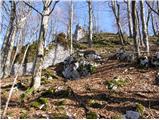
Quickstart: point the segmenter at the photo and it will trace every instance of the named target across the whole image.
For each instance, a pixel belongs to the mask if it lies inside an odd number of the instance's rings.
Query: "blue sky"
[[[104,32],[112,32],[116,33],[117,31],[115,23],[115,19],[111,10],[112,9],[108,7],[108,3],[103,0],[94,0],[93,3],[93,9],[94,15],[96,19],[97,25],[100,27],[98,28]],[[74,34],[75,27],[78,23],[84,27],[85,25],[87,28],[88,24],[88,7],[86,1],[87,0],[82,0],[80,1],[76,0],[72,0],[74,1],[74,8],[75,16],[73,28],[73,32]],[[60,0],[52,14],[51,18],[54,19],[58,19],[58,22],[56,25],[59,33],[60,32],[66,32],[66,27],[64,23],[62,23],[67,21],[67,19],[64,19],[64,21],[59,21],[60,18],[60,20],[66,17],[67,9],[66,11],[65,5],[68,1],[69,4],[69,1]],[[34,1],[34,4],[37,10],[42,11],[42,2],[40,1]],[[1,46],[5,32],[6,31],[2,31],[2,32],[0,35],[0,46]],[[31,20],[31,27],[35,26],[39,21],[37,21]],[[33,17],[34,17],[38,14],[34,12],[32,13]],[[55,11],[59,11],[58,15],[54,14],[57,12]],[[125,28],[127,28],[125,32],[128,32],[128,27]],[[150,33],[152,33],[151,30],[152,29],[149,29]],[[122,14],[126,14],[124,11],[123,13],[119,13]],[[2,12],[0,9],[0,13]],[[125,24],[127,25],[127,21]],[[123,9],[123,7],[120,8]],[[7,21],[4,22],[7,23]],[[49,28],[50,30],[50,25]],[[1,22],[1,18],[0,20]],[[152,27],[148,27],[150,28]]]

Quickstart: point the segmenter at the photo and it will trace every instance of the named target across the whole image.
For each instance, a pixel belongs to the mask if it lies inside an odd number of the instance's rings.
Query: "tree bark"
[[[129,36],[132,37],[132,20],[131,17],[132,19],[131,14],[130,6],[131,8],[130,1],[128,0],[127,3],[127,9],[128,13],[127,11],[128,15],[128,22],[129,32]]]
[[[137,29],[138,25],[137,27],[137,21],[136,8],[136,1],[132,1],[132,15],[133,29],[133,34],[134,42],[135,54],[138,61],[139,55],[140,57],[140,52],[139,45],[137,37]]]
[[[139,43],[143,48],[144,46],[144,42],[142,38],[141,32],[140,23],[139,17],[138,10],[136,10],[137,16],[137,25],[138,23],[137,27],[138,25],[139,38]]]
[[[87,3],[88,1],[88,5],[89,19],[89,35],[88,44],[90,49],[92,46],[92,41],[93,43],[92,38],[93,34],[92,36],[93,32],[93,18],[92,20],[93,15],[92,4],[92,0],[88,0]]]
[[[149,56],[149,44],[147,30],[147,26],[145,21],[144,10],[144,2],[142,1],[140,1],[140,6],[141,10],[140,8],[141,15],[142,27],[143,40],[145,44],[145,47],[147,55]]]

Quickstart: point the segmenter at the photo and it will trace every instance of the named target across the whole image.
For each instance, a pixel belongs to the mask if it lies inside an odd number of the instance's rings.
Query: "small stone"
[[[125,117],[128,119],[138,119],[140,116],[141,115],[137,112],[130,110],[128,111],[126,111],[126,113]]]

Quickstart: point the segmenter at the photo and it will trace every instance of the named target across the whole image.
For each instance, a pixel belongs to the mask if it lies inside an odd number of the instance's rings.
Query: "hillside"
[[[137,64],[120,61],[113,59],[108,59],[111,53],[115,53],[118,49],[122,47],[119,43],[117,35],[112,33],[100,33],[93,36],[94,45],[92,49],[99,53],[105,60],[101,65],[97,67],[95,72],[87,77],[83,77],[78,80],[66,80],[62,77],[57,75],[56,74],[55,70],[57,66],[52,66],[42,71],[42,84],[40,90],[32,94],[25,94],[26,96],[22,98],[22,95],[28,87],[31,80],[31,75],[20,76],[14,89],[14,92],[10,101],[8,110],[7,111],[7,118],[15,119],[22,118],[53,118],[51,119],[58,118],[56,119],[73,118],[79,119],[88,118],[104,118],[108,119],[115,118],[124,118],[124,114],[129,110],[138,111],[140,115],[140,118],[153,119],[159,119],[159,85],[157,85],[156,76],[158,72],[158,68],[139,68]],[[1,87],[1,107],[0,115],[3,112],[5,105],[14,77],[13,75],[8,78],[3,79],[0,81]],[[155,37],[150,37],[150,43],[151,53],[154,53],[158,51],[157,38]],[[132,43],[133,45],[132,38],[127,38],[128,45],[124,46],[125,50],[129,51],[133,51]],[[87,43],[79,43],[76,47],[80,49],[87,49]],[[112,87],[110,85],[114,79],[120,82],[112,84],[118,84]]]

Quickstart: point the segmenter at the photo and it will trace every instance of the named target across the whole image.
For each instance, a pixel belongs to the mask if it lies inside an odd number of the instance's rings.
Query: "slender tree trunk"
[[[149,57],[149,43],[148,39],[147,28],[145,20],[144,11],[144,6],[143,1],[140,1],[140,5],[141,9],[140,8],[141,14],[142,27],[143,39],[144,41],[147,54]]]
[[[149,9],[148,8],[147,20],[146,18],[146,23],[147,35],[149,33],[148,30],[149,22],[151,14],[151,10]]]
[[[20,36],[17,42],[17,46],[16,49],[12,62],[11,61],[10,74],[11,74],[15,61],[17,56],[20,52],[22,48],[23,45],[22,44],[23,38],[24,40],[22,33],[22,29],[19,34],[20,34]]]
[[[137,60],[138,59],[140,55],[140,51],[139,46],[137,35],[137,26],[138,28],[137,24],[138,26],[137,21],[136,8],[136,1],[132,1],[132,16],[133,28],[133,32],[134,44],[136,56]]]
[[[131,17],[132,19],[131,14],[130,6],[131,8],[130,1],[128,0],[127,3],[127,9],[128,13],[127,11],[128,15],[128,22],[129,32],[129,36],[132,37],[132,20]]]
[[[16,26],[13,32],[13,34],[11,38],[11,43],[9,48],[7,57],[4,69],[5,75],[5,77],[8,77],[10,75],[11,63],[11,57],[14,45],[16,35],[17,31],[17,27]]]
[[[70,52],[72,55],[73,51],[73,42],[72,38],[73,38],[72,34],[72,30],[73,18],[73,1],[71,0],[70,11],[70,28],[69,26],[70,30],[69,29],[70,37]]]
[[[144,41],[142,39],[141,30],[140,26],[140,22],[139,17],[138,10],[136,10],[137,16],[137,25],[138,23],[137,27],[138,25],[139,38],[139,43],[143,48],[144,46]]]
[[[40,87],[41,83],[41,76],[42,68],[44,57],[44,49],[45,35],[44,20],[43,16],[42,15],[41,22],[42,20],[41,25],[39,37],[38,46],[36,54],[35,64],[33,70],[34,71],[33,76],[32,85],[34,86],[32,86],[34,90],[36,90]]]
[[[120,5],[116,3],[117,2],[112,0],[111,2],[112,6],[110,7],[112,7],[112,11],[113,11],[116,21],[117,27],[118,27],[118,31],[120,39],[122,45],[124,45],[125,41],[123,34],[122,28],[120,22]],[[117,6],[117,7],[116,8],[116,6]]]
[[[92,0],[89,0],[87,1],[88,3],[89,17],[89,35],[88,44],[90,49],[92,46],[92,41],[93,27],[93,20],[92,19],[93,15],[92,4]]]
[[[15,1],[11,1],[11,7],[10,20],[7,30],[6,34],[4,38],[4,41],[2,45],[1,51],[0,55],[1,53],[0,67],[1,65],[0,69],[2,69],[2,76],[0,76],[1,77],[5,77],[6,72],[5,74],[5,72],[6,68],[4,67],[9,66],[5,64],[9,64],[7,63],[11,61],[6,61],[9,59],[10,55],[9,55],[12,51],[13,40],[14,36],[15,33],[13,32],[14,28],[14,24],[16,13],[16,5]]]
[[[151,14],[151,18],[152,28],[154,35],[155,36],[157,36],[154,24],[154,18],[152,12]]]

